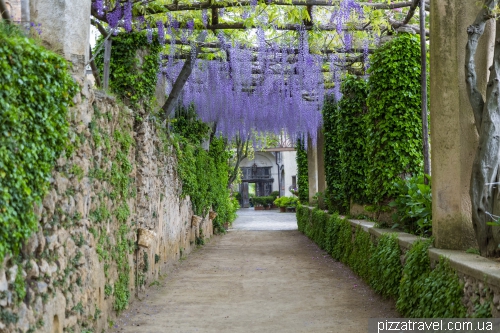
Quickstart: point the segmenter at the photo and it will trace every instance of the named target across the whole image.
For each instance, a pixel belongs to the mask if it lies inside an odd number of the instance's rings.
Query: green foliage
[[[178,141],[174,142],[178,158],[178,170],[182,183],[182,196],[190,196],[194,212],[198,215],[205,215],[211,208],[218,213],[213,222],[217,231],[225,232],[223,226],[225,222],[232,222],[236,217],[236,211],[239,207],[238,203],[231,197],[228,185],[229,168],[228,163],[229,156],[224,138],[211,137],[210,147],[208,152],[203,149],[200,144],[209,128],[190,112],[177,112],[178,117],[174,122],[174,129],[178,135]],[[201,129],[203,133],[196,132]]]
[[[352,251],[347,262],[354,272],[360,276],[363,280],[368,281],[370,278],[371,269],[370,262],[370,258],[371,254],[374,249],[373,243],[372,243],[370,238],[370,234],[364,231],[360,225],[357,226]]]
[[[353,247],[352,242],[352,228],[350,223],[345,219],[340,218],[332,222],[335,224],[334,228],[333,233],[337,238],[334,244],[332,251],[332,257],[337,260],[344,262],[350,257]]]
[[[459,282],[457,275],[450,267],[446,259],[441,258],[435,269],[431,270],[428,249],[433,239],[420,240],[414,243],[411,249],[406,253],[404,266],[401,262],[401,252],[397,235],[388,233],[380,237],[377,244],[373,243],[368,232],[358,225],[353,238],[352,226],[347,219],[341,219],[337,212],[329,216],[319,209],[312,210],[305,206],[299,205],[297,209],[297,220],[300,231],[304,233],[321,247],[331,254],[333,258],[341,261],[350,266],[352,270],[370,284],[374,290],[385,296],[395,298],[398,311],[405,317],[418,318],[459,318],[465,316],[466,311],[461,301],[463,294],[463,287]],[[481,304],[476,300],[474,317],[486,317],[491,316],[491,300]]]
[[[365,195],[366,189],[366,177],[365,172],[368,166],[365,156],[366,144],[366,127],[364,122],[364,118],[367,112],[366,100],[368,92],[367,82],[363,78],[359,78],[348,74],[342,81],[341,91],[343,95],[338,104],[338,124],[337,131],[339,146],[339,163],[337,166],[340,174],[340,178],[344,191],[344,196],[347,201],[348,206],[351,201],[361,204],[366,203],[367,199]]]
[[[325,249],[326,244],[325,243],[326,237],[325,237],[328,215],[322,210],[315,207],[312,211],[312,217],[311,222],[313,227],[309,229],[309,233],[306,235],[309,237],[316,243],[317,243],[320,248]]]
[[[428,250],[432,242],[432,238],[427,240],[421,240],[415,243],[406,255],[402,278],[400,288],[400,296],[396,304],[398,311],[405,316],[416,318],[456,318],[463,317],[466,311],[461,301],[463,294],[463,287],[459,282],[457,275],[450,267],[447,259],[441,258],[435,269],[431,271]],[[479,316],[487,315],[478,308]]]
[[[298,197],[300,202],[304,203],[308,203],[309,199],[308,169],[307,152],[305,148],[304,138],[300,138],[297,140],[296,149],[297,175]]]
[[[380,47],[371,57],[371,62],[369,82],[369,93],[367,101],[369,111],[366,117],[366,141],[367,177],[366,181],[368,198],[375,203],[380,203],[398,194],[393,185],[398,178],[409,175],[418,174],[422,169],[423,160],[422,153],[421,96],[420,74],[421,76],[419,36],[402,33],[396,38]]]
[[[253,197],[252,200],[254,206],[269,206],[273,204],[274,200],[272,196],[262,196],[258,197]]]
[[[335,248],[335,244],[339,243],[338,242],[338,238],[339,224],[336,222],[340,219],[337,212],[335,212],[329,216],[327,222],[325,235],[326,239],[324,242],[325,247],[325,251],[326,251],[333,256],[333,252]]]
[[[150,45],[147,41],[146,31],[121,34],[113,37],[110,67],[109,88],[124,101],[133,106],[137,106],[141,105],[147,108],[151,108],[154,102],[157,80],[158,64],[159,54],[162,48],[158,41],[158,38],[153,38],[153,42]],[[104,51],[104,46],[97,51],[103,41],[102,37],[95,47],[95,61],[101,73],[103,73]],[[144,56],[142,62],[139,60],[138,55]]]
[[[273,202],[274,204],[279,207],[296,207],[298,202],[298,198],[294,197],[290,197],[285,196],[278,198],[276,198]]]
[[[13,324],[17,323],[17,322],[19,319],[18,315],[15,313],[13,313],[4,308],[0,308],[0,321],[6,325]]]
[[[33,210],[34,203],[40,202],[48,189],[50,176],[54,163],[65,149],[68,153],[72,150],[69,140],[69,126],[67,120],[68,109],[78,89],[67,69],[68,65],[64,59],[38,45],[32,40],[24,36],[14,28],[5,28],[3,23],[0,23],[0,116],[0,263],[6,254],[16,253],[37,227],[37,220]]]
[[[329,212],[347,213],[349,205],[348,199],[345,194],[345,185],[342,181],[341,176],[341,168],[340,151],[342,147],[338,130],[341,126],[339,118],[339,111],[338,104],[330,99],[326,99],[322,109],[323,118],[324,144],[325,175],[327,185],[326,196],[326,202]]]
[[[193,105],[191,105],[187,108],[178,108],[176,111],[175,118],[172,123],[173,131],[186,139],[190,142],[194,144],[201,144],[204,140],[208,139],[210,132],[210,127],[206,124],[199,120]]]
[[[311,215],[311,210],[306,206],[304,206],[299,203],[296,209],[296,216],[297,220],[298,230],[304,233],[306,233],[306,229],[307,229],[310,222]]]
[[[441,258],[437,265],[424,280],[423,288],[417,309],[414,313],[421,318],[460,318],[465,316],[466,310],[461,301],[463,294],[463,286],[459,281],[456,272],[452,270],[447,259]]]
[[[406,232],[414,233],[421,236],[430,236],[432,233],[432,207],[431,176],[425,175],[429,181],[428,186],[424,182],[424,176],[420,175],[416,175],[408,179],[402,180],[398,180],[394,185],[398,194],[395,200],[388,205],[397,209],[396,213],[392,216],[397,225],[401,222]]]
[[[397,236],[397,234],[385,234],[379,238],[378,243],[370,258],[371,275],[370,284],[374,290],[383,295],[386,296],[397,298],[399,290],[399,285],[402,273],[402,267],[400,259],[401,253]]]
[[[16,301],[18,304],[23,301],[26,296],[26,289],[25,280],[22,273],[22,268],[20,264],[19,263],[14,283],[14,288]]]
[[[398,311],[405,317],[417,317],[421,314],[422,310],[418,308],[420,301],[420,296],[423,291],[425,279],[430,274],[430,260],[428,254],[428,249],[432,243],[432,239],[428,239],[426,240],[420,240],[414,243],[409,251],[405,254],[405,264],[403,269],[400,287],[400,296],[397,301],[396,306]]]

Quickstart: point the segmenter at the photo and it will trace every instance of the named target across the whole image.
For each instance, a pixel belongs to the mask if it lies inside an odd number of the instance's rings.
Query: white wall
[[[296,152],[297,151],[285,151],[283,152],[282,153],[282,157],[284,166],[285,174],[285,182],[284,180],[285,188],[285,196],[293,196],[293,195],[289,190],[289,188],[292,184],[292,176],[296,176],[297,175]]]

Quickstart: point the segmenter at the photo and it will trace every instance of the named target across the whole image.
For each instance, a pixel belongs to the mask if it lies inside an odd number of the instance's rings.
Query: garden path
[[[131,306],[115,323],[113,332],[260,332],[329,332],[366,333],[368,318],[398,317],[393,301],[383,299],[374,292],[342,263],[334,261],[330,256],[297,230],[295,214],[272,211],[255,211],[251,209],[241,209],[236,220],[226,236],[215,237],[207,244],[176,264],[174,269],[158,286],[150,287],[143,301],[135,301]]]

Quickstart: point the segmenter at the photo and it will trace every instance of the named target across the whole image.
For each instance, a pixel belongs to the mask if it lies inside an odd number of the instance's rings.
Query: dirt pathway
[[[125,312],[115,324],[114,332],[274,332],[345,332],[349,333],[366,332],[369,317],[399,317],[394,308],[394,302],[382,299],[344,265],[334,260],[297,230],[265,230],[277,228],[290,229],[295,221],[294,214],[273,215],[273,213],[263,213],[258,219],[251,211],[243,211],[235,224],[236,229],[230,230],[226,236],[218,237],[177,264],[175,269],[159,286],[151,287],[144,301],[135,301],[129,310]],[[245,230],[250,222],[255,225],[250,230]]]

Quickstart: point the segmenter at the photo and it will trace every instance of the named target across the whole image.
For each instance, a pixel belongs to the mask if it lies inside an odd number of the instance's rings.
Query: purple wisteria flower
[[[114,29],[115,28],[118,26],[119,21],[122,17],[122,8],[120,3],[118,1],[113,11],[107,13],[107,20],[110,27]]]
[[[98,12],[96,13],[100,16],[104,15],[104,13],[103,0],[96,0],[93,5],[93,8]]]
[[[132,30],[132,3],[130,0],[126,2],[124,8],[124,27],[127,32],[133,31]]]
[[[318,126],[322,123],[321,113],[322,105],[325,94],[322,69],[323,59],[319,56],[310,54],[306,33],[303,34],[300,43],[300,54],[296,61],[289,61],[296,52],[288,45],[266,45],[263,31],[257,30],[259,40],[257,53],[260,65],[252,66],[254,51],[236,43],[232,45],[227,42],[222,31],[218,36],[220,44],[229,54],[229,61],[215,61],[197,60],[192,73],[185,86],[181,101],[185,106],[193,105],[204,122],[217,122],[218,132],[230,139],[237,135],[246,135],[256,128],[265,132],[279,134],[284,130],[294,137],[299,133],[311,133],[314,140]],[[161,74],[171,83],[175,81],[183,65],[182,61],[176,63],[172,54],[162,56]],[[166,65],[163,61],[168,58]],[[336,76],[339,81],[340,73]]]
[[[153,36],[151,27],[148,21],[147,26],[147,40],[149,44],[151,44],[153,40]]]
[[[203,9],[202,12],[202,22],[205,27],[207,26],[208,22],[208,13],[207,9]]]
[[[164,22],[160,20],[156,22],[158,30],[158,40],[161,45],[164,45],[165,43],[164,23]]]

